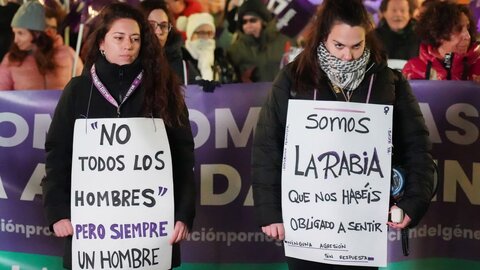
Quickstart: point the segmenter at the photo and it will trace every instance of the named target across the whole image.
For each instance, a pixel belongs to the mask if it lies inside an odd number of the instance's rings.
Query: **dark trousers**
[[[326,264],[298,259],[289,257],[285,257],[288,265],[288,269],[291,270],[378,270],[378,268],[376,267],[366,267],[354,266],[334,265]]]

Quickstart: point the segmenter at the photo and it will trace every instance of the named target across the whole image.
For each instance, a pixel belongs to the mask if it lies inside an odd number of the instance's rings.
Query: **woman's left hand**
[[[182,240],[186,239],[187,236],[189,232],[188,227],[181,221],[177,221],[175,224],[173,233],[171,238],[169,242],[172,246],[172,244],[180,242]]]
[[[405,212],[402,222],[399,223],[390,221],[386,222],[388,223],[386,224],[392,228],[399,229],[403,229],[407,227],[410,223],[411,222],[411,218]],[[390,208],[390,212],[395,208],[399,208],[395,205]]]

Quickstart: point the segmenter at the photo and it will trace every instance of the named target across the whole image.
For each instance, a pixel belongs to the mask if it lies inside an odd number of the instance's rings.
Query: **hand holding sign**
[[[285,231],[283,223],[275,223],[265,226],[262,227],[262,231],[268,236],[274,239],[283,240],[284,240],[285,236]]]
[[[173,223],[174,219],[172,163],[168,139],[163,122],[159,119],[137,118],[121,118],[119,119],[96,119],[94,127],[85,131],[85,119],[76,120],[72,161],[72,188],[71,195],[72,219],[60,224],[58,234],[65,236],[73,233],[72,250],[72,269],[155,269],[171,269],[171,245],[185,238],[189,232],[184,222]]]
[[[170,238],[169,242],[171,245],[175,243],[177,243],[187,238],[189,232],[188,228],[185,223],[181,221],[177,221],[175,224],[174,231],[173,231],[171,239]]]
[[[58,237],[66,237],[72,235],[73,235],[73,227],[70,220],[68,219],[62,219],[55,223],[54,223],[53,227],[55,235]]]

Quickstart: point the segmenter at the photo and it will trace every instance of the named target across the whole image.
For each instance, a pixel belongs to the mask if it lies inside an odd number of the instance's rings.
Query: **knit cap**
[[[212,15],[208,13],[195,13],[188,16],[190,17],[181,16],[177,18],[177,22],[176,24],[177,28],[181,31],[185,31],[187,36],[187,40],[190,40],[193,34],[198,27],[204,24],[206,24],[212,26],[212,27],[215,32],[215,28],[214,19]]]
[[[44,6],[37,1],[30,1],[24,3],[18,10],[15,14],[12,20],[11,25],[13,27],[19,28],[23,28],[35,31],[44,31],[46,27],[45,26],[45,11]]]
[[[263,21],[268,22],[271,20],[271,13],[266,7],[265,3],[260,0],[245,0],[238,10],[238,17],[240,21],[241,21],[244,15],[254,15],[262,19]]]

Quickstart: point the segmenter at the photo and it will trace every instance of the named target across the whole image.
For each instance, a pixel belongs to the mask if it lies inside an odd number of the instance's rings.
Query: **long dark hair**
[[[377,63],[386,61],[386,57],[381,51],[379,43],[375,37],[374,31],[374,24],[370,16],[364,6],[361,0],[325,0],[317,11],[310,34],[307,38],[305,47],[301,54],[296,58],[292,65],[292,69],[294,74],[294,86],[296,91],[305,92],[318,87],[320,79],[326,76],[320,69],[318,62],[317,49],[320,43],[326,41],[333,26],[338,23],[345,23],[351,26],[359,26],[365,29],[366,35],[366,47],[370,49],[371,55],[371,60]]]
[[[35,31],[26,29],[32,34],[33,38],[32,42],[36,47],[32,54],[34,58],[38,68],[41,74],[44,74],[55,69],[57,65],[54,61],[54,52],[53,41],[45,32],[41,31]],[[21,50],[15,43],[12,43],[10,49],[8,58],[11,63],[21,65],[30,52]]]
[[[185,126],[188,121],[187,113],[182,90],[179,80],[170,69],[159,42],[147,20],[140,10],[127,4],[121,3],[114,3],[105,7],[98,16],[98,20],[95,25],[95,29],[90,35],[85,44],[86,57],[85,62],[85,67],[91,67],[101,55],[99,48],[100,43],[104,40],[106,34],[117,19],[127,18],[136,21],[140,29],[141,43],[139,57],[144,73],[144,79],[142,84],[145,89],[144,106],[144,112],[146,117],[152,113],[156,117],[162,117],[167,126]]]

